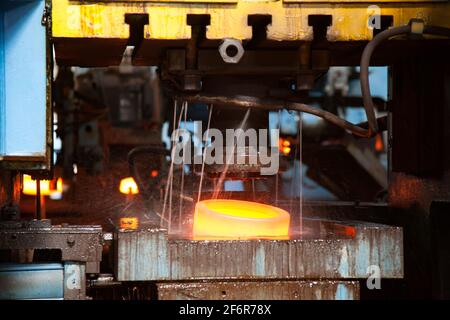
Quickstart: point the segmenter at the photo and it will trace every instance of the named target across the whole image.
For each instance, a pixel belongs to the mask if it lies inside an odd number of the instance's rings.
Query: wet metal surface
[[[305,230],[311,224],[311,230],[301,238],[295,237],[289,240],[237,240],[195,241],[187,239],[169,239],[166,231],[157,229],[133,231],[119,231],[116,235],[116,275],[119,281],[176,280],[215,279],[360,279],[368,277],[368,267],[374,265],[379,267],[381,278],[403,278],[403,233],[401,228],[377,224],[358,222],[340,223],[313,219],[305,222]]]
[[[0,225],[0,249],[61,249],[62,261],[73,261],[86,263],[86,273],[98,273],[102,254],[102,246],[103,242],[102,235],[102,230],[100,226],[51,226],[47,219],[26,225],[5,224]]]
[[[198,282],[176,283],[157,283],[158,295],[158,299],[163,300],[265,300],[355,300],[359,299],[359,281],[260,281],[256,282],[240,281],[227,282],[219,281],[217,282]]]
[[[115,254],[116,258],[115,269],[115,273],[119,281],[124,281],[170,279],[168,253],[168,239],[166,230],[154,229],[149,230],[131,231],[120,231],[115,234],[116,239]]]

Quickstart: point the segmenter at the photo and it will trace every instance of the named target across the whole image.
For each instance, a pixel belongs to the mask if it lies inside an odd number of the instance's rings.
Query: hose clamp
[[[425,25],[424,21],[420,19],[411,19],[409,24],[411,28],[411,33],[414,34],[419,34],[419,35],[423,34]]]

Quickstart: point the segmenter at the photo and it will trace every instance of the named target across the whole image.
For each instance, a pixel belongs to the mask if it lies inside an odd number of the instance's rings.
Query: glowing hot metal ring
[[[259,203],[239,200],[232,200],[218,199],[216,200],[207,200],[201,201],[196,204],[194,219],[193,236],[194,240],[233,239],[251,239],[258,238],[273,239],[288,238],[289,232],[290,216],[288,212],[279,208]]]

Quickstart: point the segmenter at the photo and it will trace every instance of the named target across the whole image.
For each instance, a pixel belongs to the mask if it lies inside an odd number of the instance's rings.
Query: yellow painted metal
[[[383,1],[366,1],[366,3],[357,3],[351,0],[332,0],[327,3],[300,3],[301,0],[239,0],[233,4],[222,1],[205,0],[200,3],[188,3],[184,2],[170,3],[166,0],[158,1],[143,1],[85,2],[65,0],[52,0],[52,7],[53,38],[112,38],[127,39],[129,35],[129,27],[124,21],[125,13],[140,13],[149,14],[150,20],[144,31],[144,38],[149,39],[158,39],[169,40],[190,39],[192,29],[187,24],[187,14],[210,14],[211,22],[207,29],[207,38],[212,39],[234,38],[243,40],[252,38],[252,30],[247,24],[248,15],[265,14],[272,16],[272,23],[268,28],[267,35],[269,39],[278,41],[295,40],[310,40],[312,36],[312,29],[308,24],[308,15],[333,15],[333,24],[328,30],[328,40],[333,41],[354,41],[371,39],[373,32],[367,27],[369,17],[375,14],[392,15],[395,26],[407,24],[411,18],[420,18],[431,24],[450,27],[450,2],[433,2],[425,0],[418,2],[411,0],[383,3]],[[370,6],[376,4],[380,11]]]
[[[139,2],[160,3],[195,3],[210,4],[231,3],[236,3],[240,0],[103,0],[103,2],[120,2],[124,3],[129,2]],[[81,2],[100,2],[97,0],[78,0]],[[445,0],[424,0],[427,1],[447,1]],[[419,1],[425,1],[423,0],[416,0]],[[412,1],[416,1],[414,0],[409,0]],[[347,1],[349,0],[345,0],[343,1]],[[388,0],[386,1],[390,1],[392,0]]]
[[[410,3],[426,3],[441,2],[445,2],[448,0],[283,0],[283,2],[288,3],[347,3],[345,4],[352,3],[364,3],[368,6],[372,4],[383,3],[403,3],[401,4]],[[84,0],[87,1],[96,1],[94,0]],[[173,1],[171,2],[177,2],[175,1],[177,0]],[[172,1],[170,0],[165,0],[168,1]],[[142,0],[140,1],[144,1],[146,0]]]
[[[288,3],[365,3],[369,5],[372,3],[415,3],[438,2],[445,2],[448,0],[282,0],[283,2]],[[160,3],[192,3],[211,4],[232,3],[236,3],[240,0],[103,0],[103,2],[120,2],[124,3],[129,2],[137,2]],[[253,0],[247,0],[244,2],[269,2],[271,1]],[[100,2],[97,0],[78,0],[81,2]],[[276,2],[275,0],[270,2]]]

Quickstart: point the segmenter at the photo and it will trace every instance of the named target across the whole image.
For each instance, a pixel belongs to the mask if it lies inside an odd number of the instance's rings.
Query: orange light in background
[[[138,229],[139,225],[139,219],[136,217],[125,217],[120,219],[120,228],[123,229],[134,230]]]
[[[155,178],[158,177],[159,173],[158,170],[152,170],[151,173],[151,177]]]
[[[56,182],[48,180],[40,180],[40,192],[42,196],[49,196],[57,193],[61,194],[63,191],[63,182],[62,178],[57,178]],[[23,175],[23,194],[27,195],[31,195],[35,196],[37,194],[36,185],[36,180],[32,179],[30,175]]]
[[[129,195],[130,194],[138,194],[139,192],[138,186],[132,177],[127,177],[129,178],[125,178],[120,181],[119,189],[121,193]]]
[[[383,152],[385,148],[384,145],[383,139],[381,134],[377,134],[375,138],[375,150],[378,152]]]
[[[288,139],[280,138],[279,143],[279,148],[284,155],[289,155],[291,151],[291,143]]]
[[[282,153],[287,156],[288,155],[290,154],[291,150],[291,148],[289,147],[283,147],[282,149]]]
[[[219,199],[214,200],[206,200],[198,202],[195,209],[193,232],[193,237],[195,240],[222,239],[240,239],[263,238],[285,239],[288,238],[289,232],[290,216],[288,212],[279,208],[259,203],[239,200]]]

